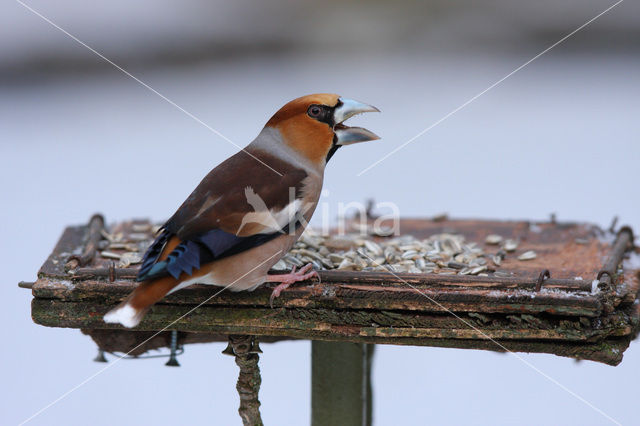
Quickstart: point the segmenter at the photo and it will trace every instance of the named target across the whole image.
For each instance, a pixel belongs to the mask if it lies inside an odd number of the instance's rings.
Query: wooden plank
[[[540,340],[505,340],[432,338],[398,337],[391,338],[372,335],[361,335],[354,332],[353,326],[329,326],[324,329],[315,331],[311,340],[355,342],[359,343],[403,345],[486,350],[502,352],[506,350],[517,352],[545,353],[577,359],[591,360],[617,366],[622,360],[623,354],[634,335],[605,337],[604,339],[592,342],[588,341]],[[68,312],[72,316],[51,314],[49,303],[57,305],[67,303],[53,300],[41,300],[35,299],[32,303],[32,310],[37,323],[52,326],[77,326],[74,319],[76,314],[62,309],[61,312]],[[640,313],[640,305],[628,305],[624,312],[630,322],[637,324]],[[288,334],[290,338],[309,339],[307,330],[290,329],[285,333],[283,329],[277,334]],[[105,329],[100,332],[124,333],[128,335],[150,333],[146,331],[132,331],[113,328]],[[220,335],[236,334],[237,328],[217,326],[221,331],[215,334],[213,339]],[[124,345],[123,349],[137,346],[145,340],[141,337]],[[84,318],[90,324],[90,316],[97,322],[101,313],[96,312]],[[274,336],[261,337],[261,341],[271,341]],[[252,334],[258,335],[265,330],[256,328]],[[185,331],[184,322],[178,327]],[[94,322],[103,326],[110,326],[104,323]],[[101,330],[93,328],[92,332]]]
[[[515,289],[505,290],[481,289],[473,288],[464,290],[417,284],[396,286],[323,282],[301,283],[287,289],[274,303],[276,307],[355,309],[409,310],[423,312],[452,312],[540,313],[544,312],[559,315],[585,316],[594,317],[600,315],[602,308],[600,297],[583,292],[578,293],[544,288],[538,292]],[[101,281],[74,281],[41,279],[34,284],[32,291],[36,298],[70,301],[99,301],[104,304],[114,304],[126,297],[138,285],[130,281],[107,282]],[[202,303],[212,306],[270,306],[269,299],[273,285],[266,285],[252,292],[235,293],[226,291],[212,297],[220,288],[203,285],[194,285],[165,297],[164,304],[193,305]]]
[[[359,337],[374,337],[384,339],[390,343],[397,338],[485,339],[534,339],[576,341],[584,341],[612,335],[627,335],[631,333],[631,324],[613,315],[607,322],[600,319],[591,321],[585,317],[578,319],[563,318],[539,319],[530,315],[488,316],[475,314],[456,317],[448,314],[435,315],[420,313],[405,313],[390,311],[311,309],[298,308],[290,309],[250,308],[202,306],[194,310],[193,306],[157,304],[146,315],[136,330],[160,330],[166,327],[181,331],[307,338],[312,339],[330,332],[355,339]],[[120,329],[119,325],[103,323],[102,317],[111,307],[98,303],[74,302],[63,302],[53,299],[34,299],[32,303],[32,317],[36,323],[47,326],[92,329]]]

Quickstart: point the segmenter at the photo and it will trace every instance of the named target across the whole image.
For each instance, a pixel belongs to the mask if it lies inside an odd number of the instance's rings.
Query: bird
[[[319,277],[310,264],[286,274],[268,274],[269,270],[287,253],[302,234],[318,203],[322,190],[325,166],[340,147],[380,139],[375,133],[360,127],[349,127],[342,123],[354,115],[367,112],[379,112],[378,108],[335,94],[322,93],[304,96],[290,101],[275,113],[253,141],[210,171],[171,217],[159,229],[154,240],[143,257],[136,279],[139,284],[130,295],[102,317],[106,323],[118,323],[129,328],[137,326],[151,306],[169,294],[196,283],[213,285],[235,291],[251,291],[266,282],[278,282],[271,295],[271,303],[286,288],[296,282]]]

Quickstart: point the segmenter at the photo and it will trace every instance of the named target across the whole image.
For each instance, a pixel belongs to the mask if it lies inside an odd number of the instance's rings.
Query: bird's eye
[[[319,106],[315,105],[312,105],[308,110],[308,115],[314,118],[320,117],[322,110]]]

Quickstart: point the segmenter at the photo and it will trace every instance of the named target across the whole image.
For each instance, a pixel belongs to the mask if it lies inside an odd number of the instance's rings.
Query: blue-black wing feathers
[[[162,229],[160,234],[156,238],[149,248],[147,250],[143,258],[141,266],[137,276],[139,278],[146,275],[152,268],[161,254],[166,244],[171,237],[171,233],[165,229]],[[141,279],[137,279],[138,281],[142,281]]]
[[[239,253],[261,245],[284,233],[289,232],[289,224],[280,231],[266,234],[258,234],[241,237],[219,229],[214,229],[192,239],[180,243],[168,256],[164,261],[156,262],[171,235],[168,231],[164,231],[151,246],[145,255],[141,268],[135,281],[143,281],[171,275],[177,280],[182,273],[192,275],[194,269],[198,270],[203,264]],[[300,225],[300,221],[295,223],[296,228]]]

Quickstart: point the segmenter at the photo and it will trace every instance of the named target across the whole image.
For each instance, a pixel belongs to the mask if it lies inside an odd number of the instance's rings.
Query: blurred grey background
[[[333,92],[376,105],[383,112],[353,120],[383,136],[381,141],[340,151],[327,168],[327,215],[334,219],[338,203],[368,199],[396,202],[403,216],[427,216],[445,211],[456,217],[526,218],[543,221],[554,211],[560,220],[592,221],[606,227],[615,214],[639,231],[640,101],[640,3],[627,0],[360,177],[358,173],[614,3],[600,0],[486,1],[270,1],[50,2],[31,0],[25,3],[239,145],[247,144],[279,107],[292,98],[314,92]],[[103,367],[92,362],[95,344],[76,330],[46,329],[30,322],[30,292],[16,288],[18,280],[31,280],[67,224],[83,224],[97,210],[113,221],[138,216],[164,221],[208,171],[237,149],[15,1],[0,4],[0,167],[3,286],[2,331],[0,421],[5,425],[19,423]],[[609,424],[607,419],[510,355],[476,351],[378,346],[374,362],[375,425],[416,424],[557,424],[590,425]],[[178,370],[165,368],[162,360],[122,361],[48,409],[30,423],[46,425],[169,424],[238,424],[235,363],[220,353],[224,345],[188,346]],[[633,342],[621,366],[612,367],[543,355],[522,355],[528,361],[623,424],[637,423],[636,392],[640,368],[640,346]],[[265,344],[261,398],[265,424],[298,425],[309,422],[310,372],[308,342]]]

